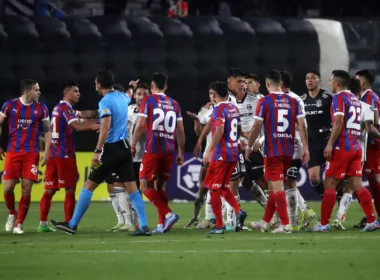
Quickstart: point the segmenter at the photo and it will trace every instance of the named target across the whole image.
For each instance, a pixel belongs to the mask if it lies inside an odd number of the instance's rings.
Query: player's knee
[[[113,184],[107,184],[107,189],[109,194],[110,194],[114,193]]]
[[[45,193],[50,197],[53,197],[56,192],[56,190],[52,189],[45,189]]]
[[[97,188],[98,184],[90,180],[87,180],[84,185],[83,188],[87,189],[88,190],[93,192],[96,188]]]

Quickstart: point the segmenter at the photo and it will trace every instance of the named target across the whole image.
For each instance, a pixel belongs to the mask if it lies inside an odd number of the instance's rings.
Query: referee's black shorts
[[[121,140],[114,143],[104,144],[103,150],[100,159],[102,164],[98,167],[92,169],[88,179],[94,182],[99,184],[105,180],[109,183],[121,183],[135,181],[135,176],[133,167],[133,163],[131,150],[127,140]]]

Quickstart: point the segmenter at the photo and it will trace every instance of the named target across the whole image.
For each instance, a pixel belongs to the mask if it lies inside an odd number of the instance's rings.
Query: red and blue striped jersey
[[[39,138],[42,127],[42,122],[45,120],[49,121],[49,114],[47,106],[45,104],[37,102],[33,102],[30,104],[24,104],[20,98],[15,98],[17,99],[10,100],[4,103],[1,110],[1,114],[5,117],[9,119],[9,137],[7,151],[10,152],[39,152]]]
[[[75,157],[75,146],[74,142],[75,134],[75,130],[69,125],[73,122],[78,120],[76,116],[76,112],[68,102],[62,101],[54,107],[52,114],[51,127],[52,137],[52,141],[50,150],[50,154],[52,158],[62,158]]]
[[[260,99],[256,109],[255,119],[263,121],[264,133],[265,138],[264,151],[265,156],[269,158],[273,157],[288,156],[292,157],[294,152],[294,143],[297,119],[304,116],[301,106],[297,100],[289,95],[282,92],[274,92],[269,94],[265,97]]]
[[[371,90],[367,90],[362,94],[361,101],[366,103],[370,105],[375,112],[376,113],[380,112],[380,98]],[[368,144],[367,149],[370,150],[380,150],[380,139],[375,138],[368,136]],[[380,127],[379,124],[374,124],[374,125],[379,131]]]
[[[170,154],[174,152],[175,148],[175,133],[178,121],[182,121],[181,109],[178,102],[162,93],[158,93],[145,97],[142,101],[140,109],[139,116],[146,118],[145,124],[146,134],[145,152],[150,153]]]
[[[338,137],[333,144],[333,149],[337,149],[347,151],[357,151],[361,150],[360,139],[361,132],[360,131],[360,120],[361,104],[359,100],[355,96],[355,95],[348,91],[342,91],[333,96],[331,108],[331,117],[334,124],[334,116],[340,115],[344,117],[342,128]]]
[[[230,102],[226,101],[218,104],[214,107],[211,119],[212,127],[212,135],[214,136],[217,127],[221,126],[224,127],[224,132],[222,137],[215,147],[212,151],[211,158],[212,161],[218,161],[220,160],[228,162],[234,162],[239,160],[238,136],[238,127],[240,124],[240,113],[238,108]]]

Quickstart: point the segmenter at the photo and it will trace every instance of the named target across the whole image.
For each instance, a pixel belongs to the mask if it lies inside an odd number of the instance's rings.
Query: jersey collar
[[[269,92],[272,94],[277,94],[280,95],[285,93],[283,92]]]
[[[221,104],[229,104],[231,103],[227,100],[228,101],[223,101],[218,103],[218,104],[215,105],[215,107],[219,106]]]
[[[22,105],[27,106],[29,106],[33,104],[34,102],[29,103],[29,104],[24,102],[21,97],[19,99],[22,104]]]
[[[248,94],[249,93],[245,93],[243,98],[239,101],[237,99],[237,103],[244,103],[245,100]]]
[[[160,92],[158,93],[154,93],[154,94],[162,96],[165,96],[165,93]]]
[[[69,107],[72,107],[70,103],[66,101],[62,100],[61,99],[60,104],[62,103],[66,103]]]
[[[368,92],[373,91],[370,89],[368,89],[364,91],[362,95],[363,98]]]

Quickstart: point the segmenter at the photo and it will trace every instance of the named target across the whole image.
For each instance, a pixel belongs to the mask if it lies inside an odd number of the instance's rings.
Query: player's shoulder
[[[360,100],[361,108],[362,106],[362,111],[369,110],[374,111],[375,108],[372,106],[368,104],[367,103]]]
[[[130,110],[134,110],[135,109],[137,105],[136,104],[132,104],[128,106],[129,111]]]
[[[10,99],[4,102],[4,106],[3,104],[4,107],[10,105],[8,104],[12,104],[18,101],[20,99],[18,98],[12,98],[14,99]]]
[[[331,99],[333,98],[335,94],[326,90],[322,89],[321,88],[320,93],[323,99]]]
[[[248,102],[255,102],[259,100],[260,99],[262,98],[257,94],[251,93],[247,93],[245,99]]]

